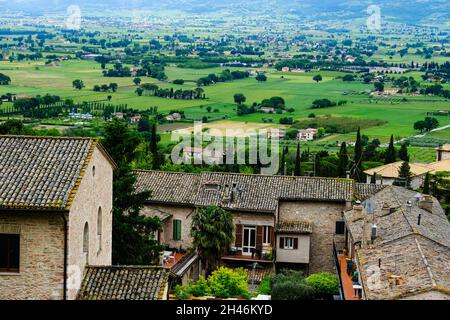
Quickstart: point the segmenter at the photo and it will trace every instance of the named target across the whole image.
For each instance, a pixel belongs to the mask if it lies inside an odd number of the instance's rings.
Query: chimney
[[[361,201],[357,200],[354,206],[353,205],[353,209],[355,213],[355,220],[362,219],[364,219],[363,207],[361,203]]]
[[[225,184],[223,196],[223,202],[229,202],[231,199],[231,190],[229,185],[227,184]]]
[[[233,182],[232,185],[230,192],[230,197],[229,195],[230,201],[230,203],[234,202],[234,201],[237,197],[238,193],[237,184],[236,182]]]
[[[432,212],[433,208],[433,201],[432,197],[428,195],[425,195],[420,199],[419,204],[419,208],[420,208],[429,212]]]

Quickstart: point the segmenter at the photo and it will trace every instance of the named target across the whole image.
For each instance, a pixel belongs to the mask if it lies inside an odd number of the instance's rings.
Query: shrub
[[[271,293],[271,278],[269,277],[265,277],[261,282],[258,289],[258,293],[264,295],[270,295]]]
[[[175,295],[178,300],[188,300],[191,296],[190,292],[189,291],[189,287],[185,287],[178,285],[175,288]]]
[[[331,295],[338,294],[339,292],[339,284],[338,280],[336,276],[332,274],[327,272],[322,272],[324,273],[319,273],[311,275],[305,279],[305,283],[309,285],[314,288],[315,293],[317,297],[327,297]]]
[[[186,82],[182,79],[175,79],[173,82],[173,84],[180,85],[182,85]]]
[[[221,267],[213,272],[207,281],[210,292],[213,296],[220,298],[228,298],[235,297],[250,298],[250,294],[248,290],[248,278],[247,271],[241,268],[235,270],[223,267]]]
[[[299,271],[289,270],[283,270],[278,274],[271,278],[271,294],[273,300],[312,300],[315,295],[315,291],[313,287],[305,283],[304,280],[303,272]]]
[[[272,300],[311,300],[314,298],[315,292],[314,288],[303,282],[293,282],[286,280],[288,281],[276,282],[272,287],[271,294]]]
[[[192,295],[196,297],[200,297],[208,295],[209,293],[208,283],[207,282],[203,276],[200,276],[199,280],[196,283],[192,282],[190,283],[189,287],[189,291]]]
[[[196,282],[191,281],[187,286],[176,286],[174,292],[177,299],[184,300],[188,299],[192,296],[199,297],[211,295],[220,298],[243,298],[248,299],[250,298],[250,294],[248,290],[248,278],[247,271],[241,268],[235,270],[223,267],[221,267],[213,272],[207,280],[201,276],[199,280]]]

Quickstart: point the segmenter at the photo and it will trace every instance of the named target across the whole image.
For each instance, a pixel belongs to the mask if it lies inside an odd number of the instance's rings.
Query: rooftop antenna
[[[372,244],[373,242],[377,237],[377,228],[376,224],[373,224],[371,230],[371,238]]]
[[[411,213],[412,209],[412,202],[408,200],[406,204],[407,208],[409,213]]]

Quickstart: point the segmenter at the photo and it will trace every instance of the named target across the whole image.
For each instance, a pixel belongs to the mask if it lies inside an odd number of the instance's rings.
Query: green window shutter
[[[181,225],[182,221],[180,220],[178,220],[177,233],[177,240],[181,240]]]
[[[181,220],[173,220],[173,239],[179,241],[177,240],[181,240]]]

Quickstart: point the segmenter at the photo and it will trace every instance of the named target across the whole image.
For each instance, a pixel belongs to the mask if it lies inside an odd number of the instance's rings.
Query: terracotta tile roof
[[[275,231],[279,233],[301,234],[311,234],[312,232],[312,226],[310,223],[306,222],[292,222],[284,221],[277,224],[275,229],[277,229]]]
[[[441,146],[440,145],[437,149],[436,147],[436,150],[443,151],[450,151],[450,144],[445,144]]]
[[[344,213],[347,227],[357,248],[356,252],[361,266],[360,271],[364,283],[366,296],[370,299],[389,299],[401,297],[429,290],[438,290],[449,293],[450,289],[450,231],[450,225],[444,211],[438,201],[433,198],[432,210],[428,211],[420,207],[416,201],[417,192],[390,185],[369,198],[375,207],[374,214],[369,216],[364,209],[361,214],[354,209]],[[361,240],[364,244],[363,232],[365,223],[375,223],[377,227],[377,237],[373,243],[362,246],[358,245]],[[401,284],[391,285],[394,277],[402,277]],[[409,200],[412,205],[406,205]],[[381,268],[377,267],[381,261]],[[420,225],[418,218],[420,214]]]
[[[55,210],[68,209],[76,192],[88,162],[97,143],[95,139],[75,138],[31,137],[21,136],[0,136],[0,208],[44,210]]]
[[[399,170],[404,161],[399,161],[397,162],[381,166],[364,171],[364,173],[371,176],[375,173],[383,177],[390,178],[395,178],[399,177]],[[409,163],[410,167],[411,174],[414,176],[422,175],[432,170],[426,164],[416,163]]]
[[[352,197],[354,184],[352,180],[344,179],[299,177],[256,175],[224,173],[208,173],[195,174],[147,171],[135,171],[137,175],[137,191],[152,190],[151,202],[172,203],[199,206],[217,205],[232,210],[239,210],[263,212],[275,212],[280,199],[295,200],[351,201]],[[236,191],[232,194],[233,185]]]
[[[362,201],[375,194],[382,190],[386,187],[386,185],[374,184],[355,183],[355,199]]]
[[[251,267],[251,269],[247,269],[248,271],[248,283],[251,284],[260,284],[264,278],[268,277],[274,274],[274,270],[270,265],[269,267],[263,268],[264,267],[256,268],[254,271]]]
[[[161,267],[131,266],[88,266],[76,300],[165,300],[164,294],[167,284],[169,276],[169,270]]]
[[[446,159],[448,160],[444,160],[436,162],[431,163],[427,165],[428,167],[432,169],[432,170],[430,173],[434,174],[438,172],[447,171],[445,172],[450,172],[450,159]]]
[[[196,262],[199,258],[199,257],[196,251],[191,251],[191,252],[184,255],[181,260],[176,263],[171,269],[171,274],[177,277],[180,277],[184,275],[186,271],[188,271],[191,265]]]
[[[195,204],[195,197],[199,184],[200,176],[195,174],[148,171],[134,171],[137,173],[136,190],[138,192],[151,190],[152,193],[151,198],[156,201],[169,203],[190,204]]]

